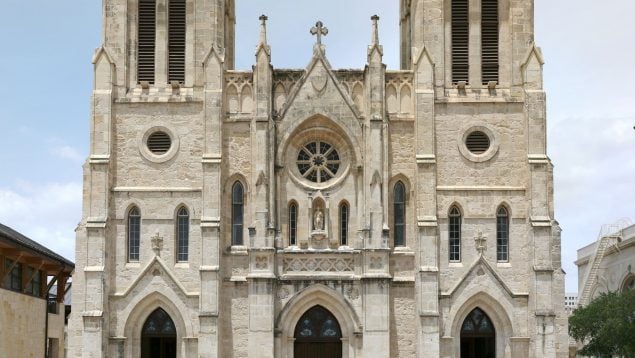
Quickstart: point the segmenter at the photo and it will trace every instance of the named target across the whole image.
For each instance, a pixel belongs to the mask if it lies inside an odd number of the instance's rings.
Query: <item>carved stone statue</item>
[[[314,230],[324,230],[324,216],[323,212],[321,208],[318,208],[315,213],[314,216]]]

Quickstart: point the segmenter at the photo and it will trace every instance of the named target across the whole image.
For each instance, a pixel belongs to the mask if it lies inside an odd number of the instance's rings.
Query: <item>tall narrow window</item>
[[[296,203],[291,203],[289,206],[289,213],[288,211],[289,219],[289,246],[297,246],[297,222],[298,208]]]
[[[177,214],[177,262],[187,262],[189,257],[188,258],[189,246],[189,213],[185,207],[181,207]]]
[[[177,81],[181,83],[185,82],[185,53],[186,31],[186,4],[185,0],[169,0],[168,25],[168,82]]]
[[[448,229],[449,237],[449,260],[452,262],[459,262],[461,259],[460,253],[461,245],[461,214],[457,207],[452,207],[449,214],[449,225]]]
[[[137,68],[137,78],[138,82],[146,81],[152,85],[155,80],[155,58],[156,36],[156,0],[139,0],[138,11]]]
[[[9,259],[5,259],[5,280],[3,286],[8,289],[16,291],[22,291],[22,264],[15,262]]]
[[[500,207],[497,212],[497,260],[500,261],[505,262],[509,260],[509,217],[508,212],[505,207]]]
[[[400,180],[395,184],[394,191],[394,246],[405,246],[405,224],[406,210],[405,206],[406,202],[406,193],[404,184]]]
[[[498,4],[498,0],[481,0],[482,7],[481,20],[481,31],[482,71],[482,78],[483,84],[487,84],[492,81],[499,82],[499,27]]]
[[[344,202],[340,206],[340,244],[343,246],[348,246],[348,233],[349,213],[349,209],[348,204]]]
[[[139,261],[140,243],[140,226],[141,218],[139,209],[137,207],[133,207],[129,212],[128,216],[127,225],[128,225],[127,230],[128,257],[128,262],[134,262]]]
[[[455,84],[461,81],[468,82],[469,76],[469,9],[468,0],[452,0],[451,10],[452,40],[452,83]]]
[[[244,205],[244,191],[243,186],[240,182],[236,182],[232,188],[232,245],[243,245],[243,227]]]

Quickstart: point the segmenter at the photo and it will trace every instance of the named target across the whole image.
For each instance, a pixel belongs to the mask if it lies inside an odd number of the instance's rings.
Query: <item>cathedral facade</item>
[[[260,17],[260,37],[252,71],[234,71],[234,0],[104,0],[103,45],[95,53],[89,157],[84,167],[84,202],[82,219],[78,228],[69,357],[535,357],[564,357],[567,353],[567,325],[563,307],[564,277],[560,260],[560,230],[553,214],[552,164],[546,153],[546,116],[541,53],[534,43],[533,0],[395,0],[400,9],[401,70],[388,71],[383,63],[378,16],[371,17],[365,69],[339,70],[331,67],[322,38],[329,32],[320,21],[310,28],[316,42],[303,70],[274,69],[266,34],[267,17]]]

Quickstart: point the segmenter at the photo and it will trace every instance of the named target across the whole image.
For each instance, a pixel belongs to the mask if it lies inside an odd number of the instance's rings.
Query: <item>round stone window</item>
[[[472,132],[466,137],[465,144],[467,148],[472,154],[479,155],[485,153],[489,149],[490,145],[490,139],[487,134],[477,130]]]
[[[166,133],[162,131],[156,131],[148,136],[147,141],[147,146],[150,151],[151,152],[156,155],[163,155],[167,153],[171,147],[172,143],[170,136]]]
[[[304,178],[315,183],[323,183],[328,181],[336,176],[340,168],[341,161],[338,153],[334,146],[323,141],[315,141],[304,145],[300,150],[297,157],[297,165],[300,175]]]
[[[179,147],[179,137],[171,130],[164,126],[159,126],[150,127],[141,132],[138,141],[139,151],[144,158],[154,163],[163,163],[172,159],[178,151]]]

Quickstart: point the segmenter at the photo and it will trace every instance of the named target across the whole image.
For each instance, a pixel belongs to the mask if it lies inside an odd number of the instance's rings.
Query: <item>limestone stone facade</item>
[[[542,75],[543,58],[533,39],[533,0],[498,0],[495,5],[496,81],[485,81],[485,32],[481,32],[481,0],[453,0],[470,7],[465,16],[467,80],[453,80],[460,49],[451,45],[455,30],[452,0],[395,0],[401,11],[401,70],[389,72],[383,64],[378,17],[371,18],[366,68],[358,70],[334,70],[320,38],[328,32],[320,22],[311,29],[317,40],[304,71],[273,68],[263,15],[253,71],[234,71],[234,0],[105,0],[103,45],[95,52],[90,155],[85,165],[83,217],[78,228],[69,357],[148,357],[148,322],[158,309],[171,318],[170,335],[161,344],[174,345],[175,357],[297,357],[310,341],[308,313],[319,306],[325,328],[316,349],[334,350],[322,356],[363,357],[460,357],[462,350],[488,349],[491,357],[563,357],[567,355],[567,326],[563,306],[564,286],[560,258],[560,231],[554,218],[552,164],[546,154],[546,114]],[[464,323],[475,313],[488,318],[490,341],[469,338]],[[172,17],[183,3],[185,30],[177,32],[179,17]],[[183,37],[184,49],[171,46]]]

